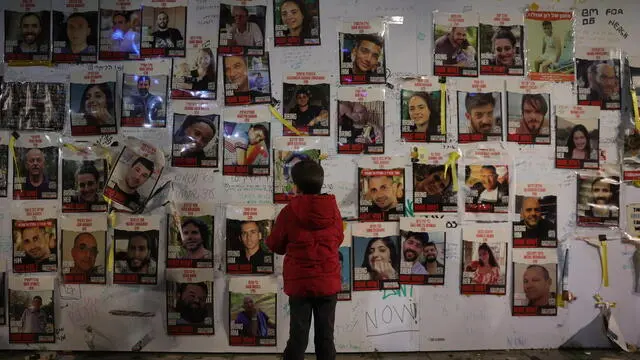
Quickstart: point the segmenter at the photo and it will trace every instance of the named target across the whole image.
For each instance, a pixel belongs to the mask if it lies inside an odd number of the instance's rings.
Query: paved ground
[[[640,359],[640,353],[629,354],[612,351],[592,350],[559,351],[555,350],[520,350],[516,351],[491,351],[416,353],[384,353],[350,354],[338,355],[337,360],[593,360],[619,360]],[[93,360],[97,359],[106,360],[239,360],[276,360],[281,359],[280,355],[246,355],[242,354],[226,355],[180,354],[89,353],[62,353],[44,352],[40,353],[28,352],[0,352],[0,360]],[[308,355],[305,360],[314,360],[314,356]]]

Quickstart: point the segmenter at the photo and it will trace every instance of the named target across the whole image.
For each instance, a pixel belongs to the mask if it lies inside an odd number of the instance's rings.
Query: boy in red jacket
[[[284,292],[289,296],[290,312],[290,334],[284,354],[283,360],[303,360],[308,341],[312,312],[315,319],[315,345],[317,360],[334,360],[336,356],[334,340],[334,325],[337,294],[341,289],[341,269],[338,253],[344,236],[341,216],[334,195],[320,194],[324,178],[324,172],[321,166],[312,160],[303,160],[290,169],[296,195],[278,216],[266,243],[273,252],[284,256]]]

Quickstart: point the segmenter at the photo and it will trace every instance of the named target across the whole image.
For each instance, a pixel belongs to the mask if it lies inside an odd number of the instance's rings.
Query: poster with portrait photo
[[[267,104],[271,103],[271,77],[269,63],[269,54],[265,52],[262,56],[251,56],[229,55],[222,57],[224,74],[225,106],[229,106],[259,104]]]
[[[400,245],[399,222],[365,222],[363,223],[353,223],[351,228],[352,240],[353,291],[362,291],[398,289],[400,285],[399,281],[400,271]]]
[[[444,285],[445,277],[446,253],[446,226],[451,217],[400,217],[401,246],[400,275],[400,283],[410,285]]]
[[[294,73],[285,73],[283,81],[283,118],[291,123],[296,130],[304,135],[317,136],[330,136],[330,86],[327,74],[316,72],[296,72]],[[284,125],[283,130],[283,136],[295,136],[297,134]]]
[[[381,88],[365,87],[340,87],[337,92],[338,110],[338,154],[383,154],[385,147],[385,114],[384,110],[385,90]]]
[[[213,290],[214,284],[214,275],[212,271],[204,269],[166,269],[167,334],[171,336],[176,335],[214,335],[214,294]]]
[[[167,268],[212,268],[213,264],[214,242],[213,244],[214,228],[214,217],[215,209],[213,204],[204,202],[200,203],[176,203],[168,217],[167,263],[166,264]]]
[[[307,160],[312,160],[320,164],[321,162],[322,149],[321,140],[317,138],[305,137],[279,137],[275,139],[274,150],[274,166],[273,189],[273,201],[277,204],[287,204],[296,194],[294,191],[294,185],[291,172],[293,167],[299,162]]]
[[[433,75],[439,76],[478,77],[478,29],[479,23],[478,14],[470,12],[466,13],[454,13],[440,12],[436,10],[433,13],[434,32],[433,30],[433,48],[434,52],[433,65]]]
[[[382,17],[356,21],[344,21],[339,24],[340,30],[338,34],[339,45],[340,85],[347,85],[384,84],[386,81],[386,62],[385,39],[387,28],[386,21]]]
[[[143,10],[141,16],[141,54],[143,58],[158,57],[185,57],[186,41],[187,9],[188,0],[173,0],[168,3],[164,2],[160,3],[156,0],[143,0]]]
[[[566,81],[570,82],[575,80],[574,47],[574,13],[562,11],[526,10],[524,21],[527,30],[525,34],[525,43],[527,48],[525,54],[525,60],[528,78],[532,80],[555,81]]]
[[[187,100],[183,101],[173,101],[172,105],[173,111],[173,123],[172,150],[171,162],[173,167],[184,167],[211,168],[217,170],[219,162],[219,130],[220,116],[216,112],[220,111],[210,101],[192,100]]]
[[[277,345],[277,300],[278,284],[276,278],[268,276],[254,277],[241,277],[230,277],[229,282],[229,346],[264,346],[273,347]],[[257,319],[258,326],[252,326],[252,321]]]
[[[9,143],[11,135],[7,132],[0,131],[0,198],[8,198],[8,184],[9,152]]]
[[[558,220],[557,207],[557,200],[558,194],[557,185],[540,182],[521,181],[516,184],[515,211],[515,216],[513,224],[513,248],[557,247],[558,242],[557,237],[557,224]]]
[[[640,98],[640,57],[634,56],[627,56],[624,60],[622,79],[628,79],[621,82],[622,88],[622,94],[629,94],[626,96],[622,96],[623,106],[627,106],[630,112],[633,116],[627,117],[627,121],[623,122],[620,132],[623,137],[622,169],[624,181],[631,181],[640,180],[640,129],[637,128],[635,115],[640,113],[640,104],[634,104],[632,94],[635,94],[636,98]]]
[[[57,206],[39,200],[38,202],[16,203],[11,210],[12,237],[13,251],[13,273],[56,273],[58,260],[57,221]]]
[[[19,200],[58,199],[58,189],[59,143],[60,137],[56,134],[30,134],[22,133],[15,141],[12,155],[15,159],[13,163],[13,200]]]
[[[274,270],[274,255],[264,242],[271,232],[276,210],[270,205],[248,205],[244,206],[228,205],[226,209],[226,273],[231,274],[271,274]]]
[[[619,227],[620,205],[620,172],[616,167],[607,164],[598,171],[586,172],[577,173],[577,225],[585,227]]]
[[[137,212],[144,209],[145,205],[155,188],[162,172],[165,166],[165,160],[162,151],[150,144],[134,138],[127,138],[125,145],[122,149],[110,174],[103,192],[104,196],[113,201],[114,203],[123,207],[128,211]]]
[[[86,146],[86,144],[69,144],[74,147],[66,146],[62,147],[62,212],[105,212],[107,209],[107,204],[103,196],[103,190],[106,183],[106,178],[109,172],[105,149],[100,147]]]
[[[506,295],[508,253],[508,233],[502,224],[470,224],[464,226],[462,230],[462,244],[461,295]]]
[[[210,38],[198,35],[190,35],[186,44],[186,56],[183,58],[174,58],[172,75],[171,94],[171,99],[191,99],[216,100],[218,87],[217,82],[218,77],[217,52],[212,39]]]
[[[97,62],[98,49],[98,34],[100,30],[98,24],[98,2],[91,2],[72,0],[52,0],[52,5],[53,11],[52,15],[53,51],[53,63],[93,63]]]
[[[90,69],[86,68],[78,68],[71,72],[70,95],[70,114],[71,132],[72,136],[108,135],[117,133],[116,120],[116,86],[117,78],[116,70],[101,66],[94,66]]]
[[[65,84],[60,82],[44,82],[10,81],[2,82],[2,94],[0,98],[0,129],[21,130],[62,131],[67,117],[67,88]],[[37,76],[35,72],[28,75]]]
[[[557,309],[556,298],[558,291],[557,277],[558,267],[558,261],[555,249],[514,249],[512,253],[513,271],[513,297],[512,316],[553,316],[557,315]]]
[[[401,91],[400,95],[401,107],[401,139],[407,142],[446,142],[446,122],[441,121],[445,118],[446,107],[442,107],[443,100],[442,97],[441,85],[436,77],[422,76],[421,77],[404,79],[401,84]]]
[[[64,214],[60,218],[62,249],[62,268],[63,280],[65,284],[106,284],[107,244],[107,217],[102,214],[88,214],[76,215]]]
[[[147,128],[166,127],[168,106],[167,104],[169,83],[169,79],[171,72],[171,60],[161,59],[125,63],[122,78],[122,86],[121,91],[122,97],[120,127],[143,127]]]
[[[351,263],[352,238],[351,233],[351,227],[354,222],[343,222],[343,232],[344,238],[338,253],[340,263],[341,289],[337,296],[337,301],[350,301],[352,297],[351,274],[352,270]]]
[[[261,107],[247,108],[225,108],[223,114],[224,157],[223,164],[223,176],[269,176],[270,170],[271,129],[270,125],[271,115],[267,107]]]
[[[141,22],[142,0],[131,0],[127,1],[115,0],[100,0],[100,7],[99,52],[99,59],[103,61],[111,61],[136,60],[141,59]]]
[[[524,76],[524,49],[523,45],[524,33],[523,18],[522,13],[500,11],[496,13],[487,12],[479,13],[479,33],[480,65],[480,75],[507,75]]]
[[[427,213],[457,212],[458,194],[458,190],[454,180],[454,166],[448,166],[446,162],[453,156],[455,152],[440,145],[433,145],[429,146],[411,146],[411,158],[413,173],[413,209],[416,215]]]
[[[321,45],[320,32],[320,19],[319,0],[274,0],[274,23],[275,47],[294,46],[317,46]]]
[[[621,73],[620,60],[622,55],[620,49],[605,47],[590,47],[580,46],[575,49],[576,55],[576,83],[578,99],[578,105],[599,106],[603,110],[619,110],[621,107]]]
[[[405,182],[404,161],[402,157],[382,156],[372,156],[358,160],[358,186],[359,193],[358,210],[358,219],[361,221],[399,221],[399,218],[404,215],[405,209]]]
[[[54,295],[55,277],[31,277],[14,275],[8,277],[9,335],[9,344],[22,344],[55,343],[56,339],[55,332],[55,312]]]
[[[507,79],[506,84],[507,94],[506,98],[507,104],[507,140],[510,142],[516,142],[519,144],[534,144],[547,145],[551,143],[551,122],[552,108],[551,95],[553,88],[553,83],[549,82],[514,79]]]
[[[117,214],[113,231],[114,260],[113,284],[130,284],[153,285],[157,284],[158,270],[158,253],[160,230],[160,215],[135,215]]]
[[[266,4],[266,0],[224,0],[220,5],[218,53],[225,55],[251,55],[260,56],[264,54],[265,46]]]
[[[8,1],[3,4],[4,12],[4,62],[13,65],[44,65],[50,61],[51,55],[50,37],[51,21],[51,0],[34,0],[30,1]]]
[[[600,106],[586,106],[556,105],[556,152],[555,167],[561,169],[598,169],[599,165]]]
[[[504,119],[502,112],[504,81],[500,79],[482,78],[484,79],[457,79],[456,82],[455,94],[457,114],[458,130],[458,143],[467,143],[489,141],[502,141],[502,130]]]

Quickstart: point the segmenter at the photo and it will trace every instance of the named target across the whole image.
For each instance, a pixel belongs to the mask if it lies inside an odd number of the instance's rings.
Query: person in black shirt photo
[[[260,227],[256,221],[243,221],[240,225],[240,234],[239,239],[242,244],[239,258],[237,258],[237,264],[251,264],[254,272],[256,271],[256,267],[271,265],[273,263],[267,263],[265,260],[269,254],[262,248],[263,240],[263,235]]]
[[[295,97],[296,99],[296,105],[287,111],[289,113],[296,113],[296,119],[292,122],[296,128],[323,126],[327,121],[329,117],[329,113],[325,108],[311,104],[310,100],[312,96],[310,91],[305,87],[301,87],[297,89]]]
[[[150,160],[143,157],[138,157],[132,164],[125,176],[117,181],[114,188],[117,193],[124,194],[125,198],[123,205],[135,210],[140,206],[143,198],[137,189],[144,185],[154,172],[154,163]]]
[[[549,239],[549,232],[552,231],[555,235],[555,225],[550,221],[543,217],[540,202],[537,197],[525,197],[522,202],[520,214],[521,221],[518,222],[514,225],[525,225],[526,229],[521,236],[522,239],[532,239],[545,240]]]
[[[153,48],[179,48],[184,47],[184,43],[182,35],[178,29],[168,27],[169,20],[169,16],[164,12],[160,12],[157,16],[157,30],[152,33],[153,39]]]

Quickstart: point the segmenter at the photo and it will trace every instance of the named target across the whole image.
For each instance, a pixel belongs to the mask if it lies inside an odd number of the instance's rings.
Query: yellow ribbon
[[[455,151],[450,153],[449,154],[447,161],[446,159],[445,166],[444,176],[446,180],[446,178],[448,173],[448,168],[451,167],[452,179],[454,192],[459,190],[457,175],[457,161],[460,157],[460,154]]]
[[[109,250],[108,251],[109,254],[107,262],[107,271],[113,271],[114,267],[115,247],[115,239],[112,239]],[[109,214],[108,218],[110,225],[111,228],[114,228],[116,224],[116,212],[112,210]]]
[[[610,302],[604,301],[603,297],[599,294],[595,294],[594,297],[595,301],[596,300],[595,304],[600,307],[601,306],[613,308],[617,307],[616,306],[616,302]]]
[[[632,87],[631,91],[631,95],[632,99],[634,116],[635,122],[635,129],[640,132],[640,114],[638,108],[638,100],[635,88]]]
[[[12,134],[10,137],[9,143],[9,147],[14,163],[14,178],[20,178],[20,168],[18,160],[16,155],[15,148],[16,137]]]
[[[272,105],[269,105],[269,108],[273,116],[278,120],[285,126],[294,133],[299,136],[305,136],[305,134],[304,134],[299,131],[288,121],[284,119]]]
[[[440,106],[440,129],[441,135],[446,135],[446,83],[441,83]]]
[[[600,255],[602,270],[602,276],[603,284],[604,288],[609,286],[608,267],[607,245],[607,241],[605,239],[604,241],[600,241],[601,257]]]

